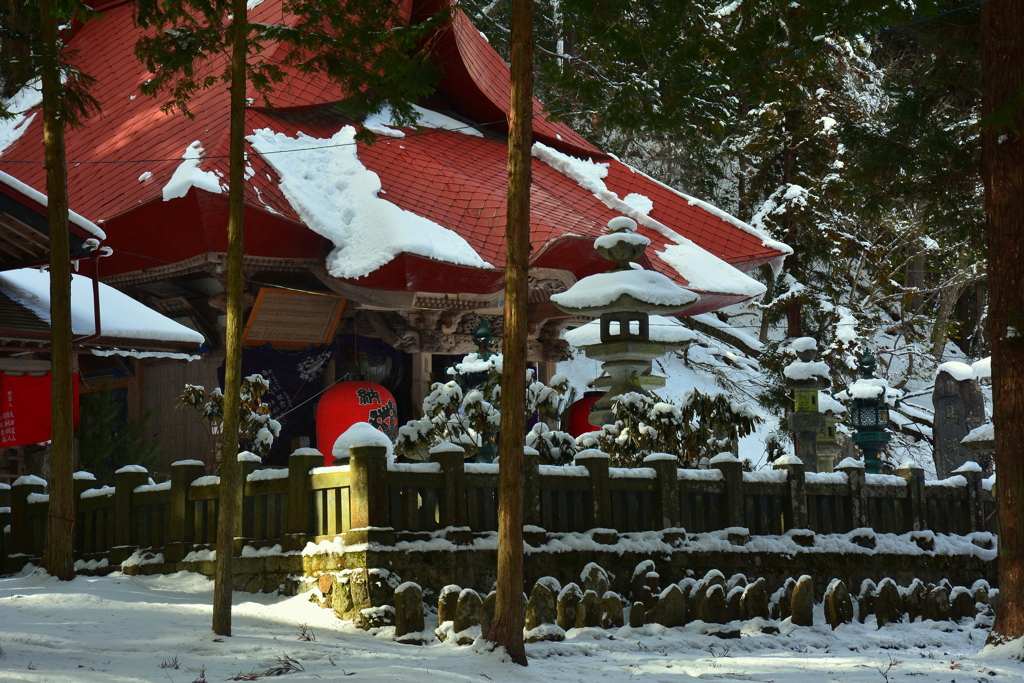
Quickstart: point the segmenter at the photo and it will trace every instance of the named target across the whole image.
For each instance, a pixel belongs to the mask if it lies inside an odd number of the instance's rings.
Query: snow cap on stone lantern
[[[699,295],[683,288],[661,273],[644,269],[633,261],[641,256],[651,241],[635,232],[637,223],[628,217],[620,216],[609,221],[610,234],[595,239],[595,248],[602,257],[616,263],[616,267],[609,272],[584,277],[566,291],[552,296],[551,300],[563,311],[575,315],[601,317],[601,342],[625,339],[645,341],[649,339],[648,315],[654,313],[668,314],[681,312],[699,300]]]

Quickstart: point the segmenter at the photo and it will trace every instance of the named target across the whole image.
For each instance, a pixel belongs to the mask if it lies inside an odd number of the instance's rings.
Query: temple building
[[[387,387],[396,398],[400,423],[412,417],[429,387],[457,357],[475,350],[472,333],[483,316],[500,340],[502,322],[509,68],[460,9],[430,42],[444,72],[435,93],[419,103],[420,128],[398,128],[386,110],[363,122],[378,138],[370,144],[354,140],[358,124],[345,113],[346,92],[319,76],[290,73],[267,103],[253,91],[246,114],[247,150],[245,201],[245,374],[260,372],[271,380],[271,402],[284,427],[271,461],[298,445],[315,445],[314,408],[319,391],[344,376],[360,376]],[[101,0],[94,8],[103,16],[74,29],[69,45],[79,69],[97,79],[92,91],[103,111],[66,135],[70,207],[107,234],[102,243],[114,252],[102,260],[101,282],[203,336],[201,359],[191,362],[138,355],[127,358],[112,381],[124,383],[130,413],[154,412],[148,428],[162,442],[161,469],[182,458],[211,459],[205,433],[193,414],[171,409],[185,382],[215,387],[222,362],[225,295],[229,89],[220,85],[201,92],[190,106],[195,118],[161,112],[162,101],[138,93],[149,73],[133,52],[141,31],[133,26],[133,3]],[[640,265],[665,275],[701,297],[684,315],[702,314],[761,295],[765,286],[744,274],[765,264],[778,264],[792,250],[716,208],[673,189],[601,151],[563,123],[548,119],[535,99],[529,310],[529,359],[544,380],[571,351],[561,332],[589,320],[564,314],[549,299],[582,278],[612,268],[591,246],[614,216],[629,216],[651,243]],[[1,127],[0,169],[36,191],[45,189],[45,170],[42,161],[42,118],[37,104]],[[281,21],[282,0],[265,0],[250,9],[250,21]],[[275,60],[275,46],[270,44],[258,58]],[[412,17],[428,3],[408,0]]]

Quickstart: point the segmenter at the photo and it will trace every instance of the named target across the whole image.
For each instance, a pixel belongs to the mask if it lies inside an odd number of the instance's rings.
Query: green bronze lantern
[[[889,416],[886,401],[887,386],[884,380],[880,381],[873,375],[877,367],[874,357],[869,353],[865,353],[858,364],[862,377],[845,392],[854,401],[850,411],[851,424],[855,430],[853,441],[860,449],[864,455],[865,473],[880,473],[881,461],[879,455],[892,437],[886,430]]]

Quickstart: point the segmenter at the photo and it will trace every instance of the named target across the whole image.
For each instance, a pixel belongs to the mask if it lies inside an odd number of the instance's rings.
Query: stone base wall
[[[628,597],[634,568],[645,560],[653,560],[664,585],[690,577],[699,578],[715,568],[728,577],[739,572],[753,579],[764,577],[771,592],[783,586],[787,579],[807,574],[814,578],[814,596],[820,602],[830,581],[837,578],[855,589],[867,578],[877,583],[888,577],[904,587],[916,579],[929,584],[946,579],[953,585],[970,587],[978,578],[997,586],[998,569],[994,544],[988,534],[966,537],[934,535],[929,532],[872,537],[876,548],[865,548],[853,542],[850,534],[838,535],[763,537],[752,543],[744,537],[729,539],[727,531],[687,538],[670,531],[630,534],[597,540],[601,533],[577,534],[549,534],[546,542],[527,545],[524,556],[524,579],[528,587],[545,575],[558,579],[563,585],[580,580],[580,574],[587,563],[596,563],[609,573],[610,589]],[[339,543],[335,551],[304,557],[304,572],[307,577],[361,567],[386,569],[407,581],[416,581],[427,595],[436,594],[447,584],[470,587],[487,596],[496,580],[496,536],[473,539],[471,546],[452,543],[439,537],[423,542],[357,546],[354,551]],[[759,551],[757,545],[775,546]]]

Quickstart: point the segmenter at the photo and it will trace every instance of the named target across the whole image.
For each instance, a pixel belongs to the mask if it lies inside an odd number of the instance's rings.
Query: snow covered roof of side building
[[[146,346],[198,346],[205,340],[201,334],[166,317],[113,288],[99,283],[101,340],[130,340]],[[32,268],[0,271],[0,295],[25,308],[41,321],[48,324],[50,319],[50,278],[48,272]],[[90,335],[95,333],[92,280],[82,275],[72,273],[72,332],[76,335]],[[12,321],[4,321],[3,328]]]
[[[48,196],[6,173],[0,171],[0,270],[47,263],[49,256],[49,235]],[[73,211],[69,211],[68,225],[71,254],[84,255],[83,243],[90,239],[104,240],[107,236],[98,226]],[[20,135],[20,131],[35,115],[27,118],[19,114],[12,120],[0,121],[0,143]],[[11,99],[24,103],[26,98],[17,96]],[[17,106],[18,102],[8,102],[8,106]]]
[[[374,145],[352,141],[352,121],[336,106],[347,94],[317,75],[291,74],[272,96],[272,110],[257,97],[247,112],[246,253],[251,256],[320,260],[334,278],[372,290],[497,293],[503,282],[507,168],[506,117],[510,81],[509,68],[460,10],[449,24],[434,37],[436,52],[444,61],[444,78],[421,112],[423,131],[394,127],[385,111],[366,123],[381,136]],[[195,119],[160,112],[161,101],[136,92],[147,73],[133,53],[139,30],[133,27],[131,4],[105,1],[98,6],[104,16],[77,29],[70,42],[78,67],[98,79],[93,91],[104,111],[67,135],[71,205],[105,229],[115,254],[104,262],[105,276],[139,271],[163,262],[179,263],[209,252],[226,252],[226,231],[209,228],[226,221],[228,93],[220,87],[201,92],[191,104]],[[713,207],[673,189],[603,153],[563,123],[550,120],[535,99],[531,234],[533,267],[569,271],[577,280],[610,268],[589,246],[616,214],[633,216],[652,245],[641,265],[701,294],[687,315],[699,314],[760,295],[765,287],[743,274],[765,263],[778,264],[792,249]],[[42,165],[5,163],[40,159],[41,120],[36,115],[0,141],[0,167],[35,189],[45,185]],[[250,21],[280,21],[283,0],[266,0],[252,8]],[[327,187],[317,174],[342,167],[352,172],[343,187]],[[381,237],[365,227],[384,215],[388,244],[367,250],[368,239]],[[413,16],[429,9],[426,1],[409,2]],[[280,59],[273,44],[262,55],[265,60]]]

